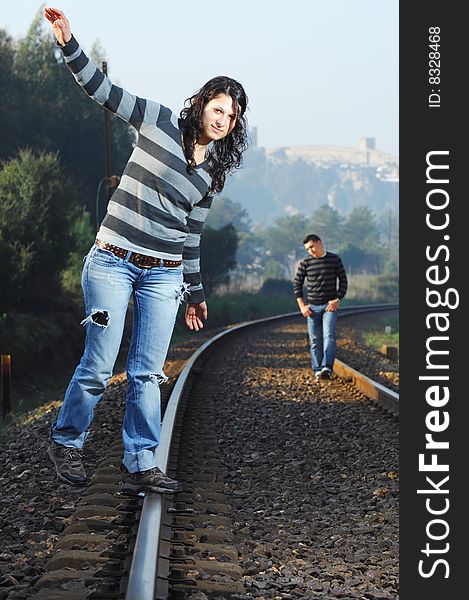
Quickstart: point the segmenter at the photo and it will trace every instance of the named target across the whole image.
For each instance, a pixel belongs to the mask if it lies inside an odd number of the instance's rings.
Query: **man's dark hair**
[[[310,234],[303,240],[303,244],[305,244],[309,241],[317,242],[322,240],[321,239],[319,236],[318,236],[314,234]]]

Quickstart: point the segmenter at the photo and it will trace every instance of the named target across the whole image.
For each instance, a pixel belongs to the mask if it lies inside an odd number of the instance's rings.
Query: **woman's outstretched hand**
[[[60,45],[63,46],[70,41],[71,37],[71,31],[69,22],[67,18],[63,12],[55,8],[45,7],[43,14],[44,16],[52,25],[53,30],[57,40]]]

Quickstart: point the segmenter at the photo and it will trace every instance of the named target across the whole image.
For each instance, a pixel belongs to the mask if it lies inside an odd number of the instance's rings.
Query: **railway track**
[[[172,389],[165,388],[165,407],[158,461],[161,468],[182,481],[182,491],[173,498],[151,493],[140,499],[115,495],[121,451],[119,442],[100,465],[48,564],[48,572],[38,583],[37,599],[60,600],[123,598],[127,600],[231,598],[397,598],[397,510],[396,501],[397,457],[395,417],[398,413],[398,395],[338,361],[334,371],[341,376],[317,384],[298,361],[304,335],[296,313],[234,327],[221,333],[198,349],[186,363]],[[351,422],[365,439],[376,425],[376,439],[364,451],[345,430]],[[398,309],[397,304],[340,309],[343,316],[376,310]],[[370,537],[370,556],[363,555],[353,540],[358,536]],[[317,446],[309,443],[308,434],[328,436]],[[343,503],[350,509],[346,522],[340,517]],[[269,425],[270,414],[285,422]],[[267,484],[278,479],[278,488]],[[275,343],[284,335],[286,343]],[[355,464],[354,452],[361,457]],[[275,523],[271,531],[265,524]],[[350,448],[345,457],[343,447]]]

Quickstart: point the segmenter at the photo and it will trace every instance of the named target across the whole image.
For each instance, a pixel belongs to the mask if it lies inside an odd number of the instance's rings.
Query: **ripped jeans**
[[[159,384],[167,379],[163,372],[163,368],[180,302],[183,298],[186,286],[183,282],[182,267],[142,269],[94,245],[86,257],[82,277],[86,315],[83,323],[86,327],[85,350],[66,391],[63,404],[51,431],[53,441],[65,446],[81,448],[89,434],[88,429],[93,417],[94,408],[101,397],[112,374],[122,339],[127,309],[131,296],[134,304],[132,338],[127,360],[127,384],[125,414],[122,431],[124,446],[123,463],[130,472],[143,471],[156,466],[155,451],[159,443],[161,419]]]

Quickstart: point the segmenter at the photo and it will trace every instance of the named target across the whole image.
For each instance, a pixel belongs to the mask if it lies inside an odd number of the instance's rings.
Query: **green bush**
[[[75,238],[71,227],[78,215],[72,187],[63,174],[56,155],[42,153],[36,156],[30,150],[21,150],[18,157],[5,163],[0,171],[0,284],[1,289],[0,310],[6,312],[13,308],[33,308],[34,312],[50,307],[50,303],[60,297],[61,291],[60,273],[67,264],[69,253],[74,247]]]
[[[265,280],[259,292],[261,295],[272,296],[292,297],[293,293],[293,285],[291,281],[283,279],[276,279],[270,278]]]
[[[397,273],[389,273],[376,276],[376,292],[378,296],[382,302],[399,302],[399,279]]]
[[[71,298],[81,305],[82,301],[82,295],[81,280],[84,258],[92,245],[95,237],[93,230],[90,223],[90,217],[88,211],[82,210],[82,214],[72,225],[72,233],[75,239],[75,249],[69,254],[67,266],[61,273],[61,279],[63,290],[71,296]]]
[[[18,312],[4,313],[0,321],[0,350],[2,354],[12,354],[12,367],[17,381],[25,380],[35,375],[39,376],[43,372],[61,371],[66,365],[72,365],[79,357],[82,349],[84,330],[79,325],[82,315],[78,309],[71,305],[60,310],[36,315],[30,313]]]
[[[214,229],[208,226],[204,226],[204,231],[200,243],[200,265],[202,277],[204,284],[205,294],[210,295],[218,285],[229,282],[230,271],[236,267],[236,254],[238,242],[238,236],[236,230],[231,223],[219,229]]]
[[[346,301],[350,304],[387,303],[394,303],[399,301],[399,279],[397,273],[393,274],[383,274],[379,275],[359,274],[349,276],[349,286],[346,298]]]

